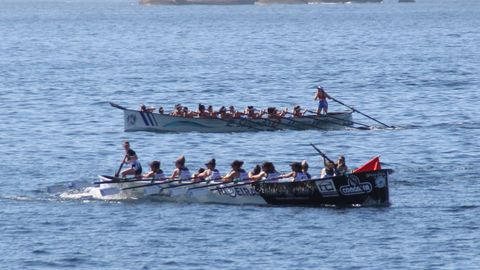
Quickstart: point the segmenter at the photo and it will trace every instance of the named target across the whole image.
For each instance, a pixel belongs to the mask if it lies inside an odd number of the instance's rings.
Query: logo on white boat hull
[[[369,193],[372,191],[372,186],[370,183],[366,182],[360,182],[360,180],[357,176],[353,175],[349,175],[348,178],[348,185],[341,186],[339,189],[340,193],[345,196]]]
[[[232,188],[220,188],[217,190],[219,195],[225,195],[233,197],[250,196],[256,196],[257,193],[256,193],[255,189],[247,187],[236,187]]]
[[[136,122],[136,116],[133,114],[131,114],[127,116],[127,120],[126,118],[128,124],[130,125],[134,125]]]

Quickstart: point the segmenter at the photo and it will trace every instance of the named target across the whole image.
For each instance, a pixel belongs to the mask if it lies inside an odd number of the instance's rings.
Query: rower
[[[136,155],[136,154],[132,155],[129,155],[127,159],[128,160],[127,162],[130,166],[130,167],[121,172],[122,177],[126,177],[128,175],[133,175],[136,177],[142,176],[141,175],[142,171],[142,167]],[[131,151],[135,152],[132,150],[131,150]]]
[[[229,174],[228,174],[221,179],[225,182],[236,181],[248,180],[248,174],[242,167],[244,163],[243,161],[236,160],[231,163],[231,167],[232,169]]]
[[[214,106],[210,105],[207,107],[207,111],[209,115],[209,117],[214,118],[218,117],[217,116],[217,114],[218,113],[214,112],[213,107]]]
[[[311,179],[311,175],[308,173],[309,165],[306,160],[304,160],[301,162],[302,168],[302,172],[309,178],[307,179]]]
[[[240,117],[240,113],[236,111],[235,107],[233,106],[229,106],[229,113],[232,119],[233,118],[238,118]]]
[[[225,107],[223,106],[219,109],[218,114],[221,117],[219,118],[226,119],[230,118],[230,116],[231,115],[227,114],[227,111]]]
[[[348,172],[348,168],[345,162],[345,157],[343,155],[339,155],[337,162],[335,165],[337,170],[337,172],[339,175],[343,175],[343,174]]]
[[[165,176],[163,172],[160,168],[161,163],[160,162],[155,160],[156,161],[152,161],[149,165],[150,165],[150,171],[142,176],[144,177],[142,178],[150,178],[154,179],[151,181],[164,180],[165,178]]]
[[[280,173],[277,172],[272,162],[264,162],[261,167],[262,171],[258,174],[254,175],[251,176],[250,179],[255,181],[260,180],[278,180],[280,177]]]
[[[260,117],[259,116],[255,111],[255,110],[254,106],[248,106],[244,111],[244,115],[248,118],[252,119],[256,119]]]
[[[181,104],[176,104],[173,111],[170,114],[170,115],[175,116],[182,116],[183,114],[183,108]]]
[[[332,177],[336,176],[335,171],[335,164],[329,161],[327,161],[326,163],[325,161],[325,166],[321,171],[320,178],[325,178]]]
[[[317,92],[314,98],[314,100],[319,100],[319,104],[317,110],[317,115],[319,115],[322,113],[322,109],[326,115],[328,111],[328,105],[327,98],[330,99],[332,98],[325,92],[325,91],[322,86],[317,86]]]
[[[158,109],[159,114],[163,114],[162,115],[164,114],[164,110],[163,107],[159,107],[159,111]]]
[[[260,166],[260,165],[257,164],[252,170],[253,171],[248,172],[248,176],[251,180],[252,176],[254,176],[260,174],[262,170]]]
[[[219,172],[216,168],[216,160],[214,159],[212,159],[205,164],[205,165],[207,168],[204,172],[194,175],[194,177],[198,178],[202,178],[208,181],[214,181],[219,180],[222,178],[220,173]]]
[[[292,112],[293,117],[301,117],[305,114],[306,110],[303,112],[301,111],[301,107],[298,105],[296,105],[293,109],[293,114]]]
[[[182,154],[175,162],[175,165],[176,169],[175,169],[170,177],[172,179],[177,179],[181,181],[190,179],[191,175],[189,170],[186,166],[185,168],[185,158]]]
[[[198,111],[196,113],[199,118],[206,118],[210,117],[210,115],[205,109],[205,105],[201,104],[199,104],[198,107]]]
[[[302,166],[300,162],[294,162],[290,164],[292,171],[289,173],[281,175],[280,177],[285,178],[293,178],[292,182],[293,181],[300,181],[308,179],[307,175],[304,174],[302,170]]]

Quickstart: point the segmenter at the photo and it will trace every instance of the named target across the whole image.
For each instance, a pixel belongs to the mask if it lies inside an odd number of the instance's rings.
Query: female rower
[[[248,174],[242,167],[244,163],[243,161],[236,160],[232,162],[231,165],[232,170],[227,175],[222,178],[223,182],[229,182],[237,180],[241,181],[243,180],[247,180],[248,178]]]
[[[335,176],[335,164],[331,162],[327,162],[326,161],[325,166],[321,171],[321,173],[320,178],[324,178],[333,177]]]
[[[172,179],[186,180],[190,179],[191,175],[189,170],[186,166],[185,168],[185,157],[182,155],[176,160],[175,165],[176,169],[175,169],[170,177]]]
[[[204,172],[196,174],[196,176],[195,174],[196,180],[203,178],[205,180],[210,181],[214,181],[221,180],[222,178],[220,173],[216,168],[216,160],[214,159],[212,159],[205,164],[205,165],[207,168]]]
[[[300,162],[294,162],[290,164],[292,171],[289,173],[281,175],[280,177],[285,178],[293,178],[293,181],[300,181],[308,179],[307,175],[304,174],[302,170],[302,166]]]
[[[302,168],[302,172],[309,178],[307,179],[311,179],[311,175],[308,173],[309,165],[306,160],[304,160],[301,162]]]
[[[317,111],[317,115],[319,115],[322,113],[322,109],[326,115],[328,110],[328,105],[327,98],[330,99],[332,98],[324,91],[324,90],[321,86],[317,86],[317,92],[314,98],[314,100],[319,100],[319,103]]]
[[[152,178],[152,182],[158,180],[162,180],[166,179],[164,174],[162,170],[160,168],[161,163],[160,162],[155,160],[150,163],[150,171],[142,176],[144,177],[142,178]]]
[[[198,107],[198,111],[196,113],[199,118],[206,118],[210,117],[210,115],[205,109],[205,105],[201,104],[199,104]]]
[[[336,165],[337,172],[342,175],[348,172],[348,168],[346,164],[345,163],[345,157],[342,155],[341,154],[338,158]]]
[[[305,114],[306,110],[303,112],[301,111],[301,107],[298,105],[296,105],[293,109],[293,114],[292,112],[293,117],[301,117]]]
[[[278,180],[280,177],[280,173],[277,172],[272,162],[264,162],[262,165],[262,170],[259,174],[253,175],[250,178],[250,179],[255,181],[260,180]]]
[[[251,180],[252,176],[254,176],[260,174],[262,170],[260,166],[260,165],[257,164],[252,170],[253,171],[248,172],[248,176]]]

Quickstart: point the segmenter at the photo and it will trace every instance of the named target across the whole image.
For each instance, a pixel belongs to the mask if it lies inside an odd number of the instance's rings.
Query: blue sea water
[[[382,4],[225,6],[142,6],[133,1],[111,0],[95,1],[1,0],[0,5],[0,152],[3,159],[0,182],[0,269],[438,269],[478,269],[480,265],[479,137],[480,133],[480,3],[475,0],[419,0],[412,5],[386,1]],[[212,157],[216,158],[219,169],[225,173],[232,159],[244,159],[247,168],[266,160],[274,161],[278,169],[286,171],[290,161],[308,159],[313,173],[320,171],[321,161],[309,143],[314,142],[332,158],[344,153],[350,166],[358,166],[379,153],[384,166],[395,169],[390,184],[392,206],[384,208],[316,208],[239,206],[132,201],[110,202],[85,198],[67,199],[46,191],[49,186],[94,181],[98,174],[111,174],[117,169],[123,154],[121,142],[129,139],[145,166],[149,160],[160,159],[164,170],[171,172],[176,157],[185,153],[189,168],[196,169]],[[200,102],[218,107],[222,105],[292,106],[298,104],[314,108],[314,86],[322,84],[332,96],[397,128],[393,130],[286,131],[230,134],[182,134],[124,133],[122,112],[109,106],[108,100],[137,109],[141,103],[168,108],[179,102],[193,108]],[[353,114],[356,121],[379,125],[357,114]],[[330,110],[345,110],[341,105],[330,101]]]

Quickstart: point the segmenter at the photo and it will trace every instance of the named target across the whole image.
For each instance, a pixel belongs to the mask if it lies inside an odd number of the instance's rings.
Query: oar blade
[[[162,188],[158,185],[151,185],[153,186],[148,186],[144,188],[143,192],[145,196],[150,196],[159,194],[162,190]]]
[[[110,196],[119,194],[121,191],[121,189],[117,187],[108,187],[106,188],[101,188],[100,191],[101,196],[105,197],[106,196]]]

